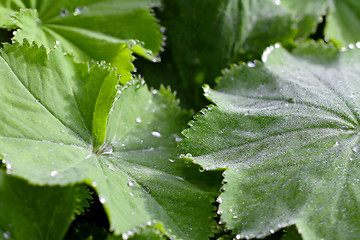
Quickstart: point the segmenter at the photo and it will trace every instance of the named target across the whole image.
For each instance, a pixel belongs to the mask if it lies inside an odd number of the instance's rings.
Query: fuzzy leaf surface
[[[194,156],[194,160],[208,169],[227,168],[224,188],[225,192],[221,194],[220,209],[222,213],[222,219],[233,232],[243,237],[260,237],[271,233],[285,226],[295,224],[302,232],[303,239],[357,239],[360,233],[360,201],[358,197],[360,190],[360,154],[360,124],[359,49],[338,53],[336,49],[318,45],[303,46],[293,55],[281,48],[266,52],[263,56],[264,63],[249,68],[245,63],[224,72],[216,90],[205,87],[205,93],[217,106],[207,110],[205,114],[197,117],[191,128],[185,131],[186,138],[181,142],[181,146]]]
[[[19,240],[34,239],[47,239],[62,240],[72,220],[75,210],[77,202],[76,198],[78,191],[76,186],[62,187],[56,186],[52,187],[46,186],[33,186],[25,181],[15,177],[7,175],[4,171],[0,171],[0,239],[14,239]]]
[[[213,194],[188,176],[187,172],[198,173],[192,178],[202,178],[197,166],[193,164],[186,165],[178,156],[177,143],[183,126],[189,119],[190,115],[178,107],[175,97],[169,90],[163,88],[151,91],[139,81],[120,89],[117,85],[118,79],[114,71],[97,64],[76,64],[71,57],[63,55],[59,49],[55,49],[48,56],[44,47],[31,46],[26,42],[22,44],[6,45],[0,59],[0,100],[2,107],[0,111],[0,153],[4,160],[8,173],[25,178],[36,184],[57,184],[64,185],[81,182],[89,184],[97,191],[110,220],[112,230],[117,234],[125,233],[155,220],[163,223],[170,237],[188,239],[203,239],[210,234],[213,210],[210,200]]]
[[[53,0],[35,1],[26,1],[12,0],[0,2],[0,13],[4,12],[0,20],[0,24],[10,28],[21,28],[16,33],[14,40],[22,42],[25,37],[30,41],[35,41],[50,48],[56,45],[57,41],[61,43],[61,48],[65,51],[75,56],[78,61],[88,61],[92,59],[100,61],[104,60],[118,68],[118,73],[122,75],[122,82],[124,83],[130,80],[131,76],[128,72],[134,70],[132,63],[133,57],[129,49],[146,58],[152,60],[156,59],[156,55],[160,51],[162,43],[162,35],[160,31],[160,26],[156,22],[156,18],[151,14],[149,9],[155,2],[148,0],[74,0],[67,0],[57,1]],[[7,20],[14,19],[9,23]],[[12,12],[10,16],[8,12]]]

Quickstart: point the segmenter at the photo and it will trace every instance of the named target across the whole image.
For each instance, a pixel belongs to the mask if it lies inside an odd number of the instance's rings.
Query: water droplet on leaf
[[[160,138],[162,135],[158,132],[154,131],[150,133],[155,137]]]
[[[128,184],[129,187],[131,187],[135,186],[135,183],[133,181],[129,181]]]
[[[64,7],[60,9],[60,15],[61,17],[65,17],[68,16],[69,12],[66,8],[64,8]]]
[[[11,235],[9,231],[7,231],[3,233],[3,238],[6,239],[10,239],[10,237]]]
[[[101,202],[102,204],[106,203],[106,199],[104,197],[100,196],[99,197],[100,204]]]
[[[57,175],[58,173],[58,171],[54,170],[49,174],[52,176],[52,177]]]

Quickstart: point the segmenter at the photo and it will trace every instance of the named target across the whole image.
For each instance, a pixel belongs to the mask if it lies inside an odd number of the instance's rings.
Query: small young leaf
[[[360,233],[360,203],[356,196],[360,193],[359,166],[360,137],[359,132],[360,118],[359,49],[346,51],[340,54],[334,49],[319,45],[311,47],[312,55],[304,48],[293,55],[282,49],[269,48],[262,57],[265,63],[250,67],[242,64],[224,72],[216,90],[205,87],[205,94],[218,105],[198,117],[192,128],[184,132],[186,136],[180,145],[194,155],[193,160],[209,169],[227,168],[225,179],[227,183],[222,194],[220,208],[222,220],[240,237],[261,237],[272,233],[285,226],[296,224],[304,239],[357,239]]]

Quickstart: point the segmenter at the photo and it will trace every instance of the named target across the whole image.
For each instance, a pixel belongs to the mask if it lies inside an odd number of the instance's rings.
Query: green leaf
[[[128,233],[121,236],[110,236],[106,239],[108,240],[121,240],[125,239],[132,240],[164,240],[169,239],[165,237],[164,232],[163,225],[159,223],[158,223],[151,226],[148,226],[142,229],[139,229],[135,232],[131,231]]]
[[[162,221],[169,236],[174,238],[193,239],[203,239],[210,235],[214,207],[209,203],[215,194],[200,184],[195,184],[193,179],[185,179],[188,171],[198,170],[198,166],[190,163],[186,165],[178,158],[179,152],[176,146],[179,139],[182,128],[189,119],[189,113],[180,109],[174,95],[167,89],[149,91],[141,81],[135,81],[123,88],[117,87],[117,78],[114,72],[103,66],[96,64],[75,64],[71,57],[63,55],[59,49],[55,49],[47,56],[45,47],[29,46],[26,42],[22,44],[6,45],[0,59],[0,102],[2,106],[0,117],[0,152],[10,174],[23,177],[33,183],[42,184],[58,184],[63,185],[80,182],[89,184],[97,191],[110,220],[112,230],[118,235],[156,221]],[[202,174],[197,171],[200,181]],[[114,103],[116,91],[118,92]]]
[[[63,187],[33,186],[23,180],[8,175],[0,170],[0,239],[14,239],[18,240],[33,239],[63,239],[64,236],[72,220],[77,202],[75,197],[78,193],[78,186]]]
[[[330,7],[329,14],[327,18],[327,24],[325,30],[325,36],[329,38],[339,42],[344,45],[355,43],[360,41],[360,33],[357,27],[360,23],[360,7],[357,0],[336,0]]]
[[[135,1],[123,0],[86,0],[66,0],[60,1],[49,0],[45,1],[6,1],[6,3],[0,3],[0,11],[20,11],[11,14],[13,20],[10,24],[7,22],[10,16],[0,23],[9,27],[15,25],[21,29],[17,31],[14,40],[22,42],[25,37],[30,41],[35,41],[49,48],[56,46],[60,42],[63,51],[71,53],[77,61],[104,60],[112,64],[122,76],[122,84],[128,81],[132,78],[128,71],[133,71],[134,67],[131,62],[133,57],[129,48],[136,53],[148,59],[156,61],[157,59],[156,55],[160,51],[163,37],[160,31],[160,27],[156,22],[155,17],[151,15],[149,9],[152,1],[148,0],[139,0]],[[12,2],[17,2],[16,6],[11,6]],[[9,15],[4,12],[4,16]]]
[[[281,0],[281,5],[285,6],[290,11],[293,13],[294,17],[298,18],[299,37],[306,37],[312,32],[314,32],[319,21],[322,21],[322,17],[326,15],[326,24],[324,34],[326,39],[330,39],[344,45],[353,44],[360,41],[360,34],[358,30],[358,27],[360,23],[360,7],[357,0],[337,0],[333,1],[329,0],[305,0],[301,1],[287,0]]]
[[[305,0],[301,1],[287,0],[278,0],[278,2],[289,10],[297,20],[298,33],[297,36],[301,38],[308,37],[311,33],[315,32],[317,26],[320,20],[322,22],[322,16],[325,16],[327,14],[326,12],[329,5],[329,0]]]
[[[296,224],[304,239],[357,239],[360,233],[359,189],[360,109],[359,69],[360,49],[350,50],[340,53],[325,44],[312,45],[308,50],[304,47],[293,55],[280,48],[270,48],[262,55],[265,63],[250,67],[243,63],[225,71],[215,91],[205,86],[205,93],[218,107],[210,107],[204,114],[197,117],[191,128],[184,132],[186,137],[180,145],[194,155],[193,159],[208,169],[227,168],[223,190],[220,203],[221,218],[238,237],[260,237],[268,235],[285,226]]]
[[[192,96],[195,107],[199,107],[200,103],[201,85],[205,83],[212,84],[214,79],[220,74],[221,69],[227,67],[230,63],[250,59],[259,58],[266,47],[277,42],[281,42],[286,43],[291,42],[295,34],[293,27],[294,20],[290,12],[282,6],[276,5],[273,0],[223,0],[199,1],[185,0],[181,1],[173,0],[167,0],[163,2],[164,10],[160,16],[162,22],[166,28],[168,47],[174,59],[176,70],[180,75],[182,87],[182,90]]]

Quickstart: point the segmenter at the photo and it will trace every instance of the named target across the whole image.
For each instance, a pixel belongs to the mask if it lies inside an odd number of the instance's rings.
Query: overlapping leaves
[[[0,173],[0,239],[62,239],[73,218],[74,211],[77,206],[77,202],[76,198],[79,193],[79,188],[71,186],[65,187],[46,187],[32,186],[25,181],[5,174],[2,170]]]
[[[225,192],[220,195],[222,219],[238,237],[252,237],[268,235],[285,226],[296,224],[302,233],[304,239],[357,239],[360,229],[359,195],[360,191],[359,149],[360,145],[359,131],[360,113],[359,63],[360,53],[359,49],[338,53],[337,50],[320,44],[300,47],[293,56],[281,48],[273,50],[268,56],[268,50],[263,57],[265,64],[234,66],[223,74],[216,89],[205,88],[205,94],[218,106],[209,108],[204,115],[198,116],[190,129],[185,132],[186,137],[180,144],[195,156],[193,159],[208,169],[227,168],[224,188]]]
[[[174,97],[169,91],[163,88],[150,92],[142,82],[138,81],[124,87],[118,86],[118,78],[114,71],[97,64],[76,64],[71,57],[63,55],[59,49],[55,49],[48,55],[44,47],[31,46],[25,41],[24,44],[5,45],[0,60],[0,100],[2,107],[0,111],[0,153],[9,173],[26,179],[35,184],[57,184],[64,185],[81,182],[89,184],[97,191],[110,220],[111,228],[116,234],[126,233],[134,228],[152,224],[154,220],[163,222],[165,231],[174,238],[195,239],[204,239],[210,234],[212,207],[209,203],[212,194],[195,181],[187,178],[187,173],[197,171],[197,166],[185,165],[182,160],[176,158],[179,154],[176,146],[182,126],[188,121],[189,115],[178,107]]]
[[[54,0],[38,1],[19,1],[12,0],[0,2],[0,9],[2,16],[0,19],[0,25],[9,28],[21,28],[15,32],[14,40],[22,42],[24,38],[37,42],[51,48],[56,44],[61,43],[60,47],[65,51],[72,54],[76,60],[85,61],[89,61],[93,59],[100,61],[104,60],[111,63],[123,77],[122,78],[123,83],[131,79],[129,72],[135,69],[132,64],[133,57],[129,48],[136,53],[151,60],[156,60],[156,55],[160,51],[163,37],[160,31],[160,26],[156,22],[156,18],[150,14],[151,3],[155,4],[156,1],[144,0],[137,1],[119,0],[68,0],[58,1]]]

